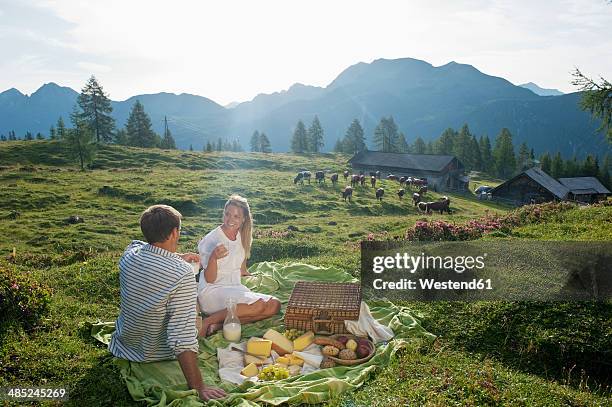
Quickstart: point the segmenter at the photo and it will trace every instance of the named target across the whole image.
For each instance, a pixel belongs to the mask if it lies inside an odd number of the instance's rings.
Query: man
[[[196,323],[196,308],[197,289],[193,269],[189,262],[199,262],[199,256],[193,253],[177,254],[182,215],[175,209],[166,205],[154,205],[144,211],[140,219],[141,230],[148,243],[136,240],[129,245],[120,260],[120,314],[116,323],[116,330],[112,336],[109,346],[110,352],[117,357],[138,362],[150,362],[177,358],[189,388],[197,390],[200,398],[206,400],[224,397],[226,393],[222,390],[204,385],[197,362],[198,345]]]

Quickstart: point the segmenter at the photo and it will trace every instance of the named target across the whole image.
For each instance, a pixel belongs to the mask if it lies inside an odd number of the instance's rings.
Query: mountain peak
[[[24,96],[26,95],[22,94],[18,89],[14,88],[14,87],[0,93],[0,96],[10,97],[13,96]]]
[[[53,82],[50,82],[43,85],[31,95],[31,98],[39,98],[44,97],[46,98],[51,97],[64,96],[75,97],[79,93],[71,88],[61,86]]]
[[[517,86],[528,89],[534,93],[540,96],[559,96],[564,94],[564,93],[556,89],[549,89],[543,88],[532,82],[528,82]]]

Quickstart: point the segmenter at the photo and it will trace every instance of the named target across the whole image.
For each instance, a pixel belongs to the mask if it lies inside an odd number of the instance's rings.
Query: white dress
[[[211,254],[219,244],[224,244],[229,252],[227,256],[217,260],[217,277],[214,283],[207,283],[204,274],[204,269],[200,272],[198,287],[198,300],[201,310],[207,314],[211,314],[226,308],[226,302],[228,298],[234,299],[237,304],[251,304],[261,299],[267,301],[275,297],[265,294],[255,293],[241,283],[241,266],[245,258],[245,252],[242,245],[240,233],[238,233],[236,240],[232,241],[225,234],[219,226],[207,234],[198,244],[202,267],[206,268]]]

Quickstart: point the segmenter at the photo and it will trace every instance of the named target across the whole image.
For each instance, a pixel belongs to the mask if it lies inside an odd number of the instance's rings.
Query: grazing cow
[[[346,201],[348,197],[348,201],[351,202],[352,192],[353,194],[353,188],[350,186],[346,186],[343,192],[342,191],[342,196],[345,202],[347,202]]]
[[[360,178],[360,176],[355,174],[354,173],[351,177],[351,185],[352,187],[356,187],[359,182]]]
[[[413,178],[412,183],[413,186],[418,187],[426,186],[427,185],[427,181],[423,179]]]
[[[303,186],[303,182],[305,178],[308,182],[310,185],[311,176],[311,172],[309,171],[302,171],[301,173],[300,171],[294,179],[294,184],[297,184],[299,181]]]
[[[407,177],[405,176],[403,176],[399,178],[399,182],[401,186],[405,186],[404,185],[407,181]]]
[[[421,203],[421,196],[420,194],[415,192],[416,193],[413,193],[412,197],[415,208],[420,201]]]
[[[428,191],[428,190],[427,186],[424,186],[420,188],[418,192],[420,194],[418,195],[423,195],[427,193]]]
[[[376,184],[376,178],[375,176],[371,176],[370,180],[371,184],[371,187],[374,188],[375,188]]]
[[[384,194],[384,189],[382,188],[378,188],[376,191],[376,199],[380,200],[382,203],[382,199]]]
[[[405,194],[405,190],[403,188],[398,190],[397,194],[400,200],[402,200],[402,199]]]
[[[347,170],[346,169],[343,173],[343,175],[345,179],[345,181],[347,180],[349,175],[349,171]]]
[[[447,213],[451,214],[450,205],[450,199],[444,195],[439,201],[433,202],[419,202],[418,205],[419,209],[428,213],[430,213],[433,211],[439,211],[441,215],[446,211]]]
[[[398,177],[392,174],[389,174],[386,179],[392,181],[394,181],[398,179]]]
[[[362,187],[365,186],[365,180],[366,178],[364,174],[360,174],[359,179],[360,184]]]
[[[325,183],[325,173],[322,171],[316,171],[315,174],[315,179],[320,185],[322,182]]]
[[[335,173],[331,175],[330,178],[333,185],[334,187],[338,181],[338,175],[339,174]]]

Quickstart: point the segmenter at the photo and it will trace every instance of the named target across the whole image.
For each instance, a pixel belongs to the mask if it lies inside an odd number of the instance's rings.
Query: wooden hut
[[[567,199],[587,203],[592,203],[607,199],[612,193],[600,183],[598,179],[594,177],[574,177],[570,178],[559,178],[560,183],[569,189]]]
[[[534,203],[539,203],[552,201],[565,200],[570,190],[538,167],[534,167],[523,172],[503,183],[491,190],[491,194],[494,199],[516,205],[522,205]]]

